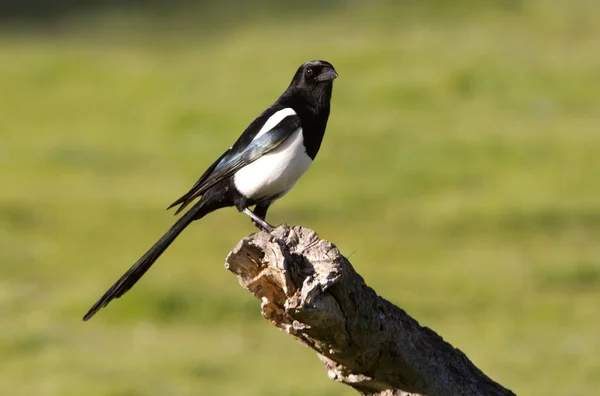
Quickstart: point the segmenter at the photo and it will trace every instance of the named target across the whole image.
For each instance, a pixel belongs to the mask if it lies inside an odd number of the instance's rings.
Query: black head
[[[321,60],[312,60],[301,65],[296,72],[292,81],[289,87],[296,93],[300,93],[306,102],[313,107],[321,107],[324,105],[328,106],[331,98],[333,80],[339,76],[331,63]]]
[[[312,60],[301,65],[298,69],[293,79],[292,84],[298,87],[304,87],[308,88],[312,87],[328,85],[332,85],[334,79],[338,77],[338,75],[331,63],[321,60]]]

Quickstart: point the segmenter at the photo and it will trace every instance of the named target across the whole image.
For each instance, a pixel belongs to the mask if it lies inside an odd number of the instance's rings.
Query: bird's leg
[[[265,231],[271,233],[274,229],[275,228],[267,223],[248,208],[244,208],[242,213],[244,213],[250,217],[257,226],[259,228]]]
[[[269,208],[272,202],[268,201],[264,202],[263,202],[256,205],[253,211],[254,214],[261,219],[266,222],[266,215]],[[253,221],[254,225],[258,227],[260,226],[257,223]]]

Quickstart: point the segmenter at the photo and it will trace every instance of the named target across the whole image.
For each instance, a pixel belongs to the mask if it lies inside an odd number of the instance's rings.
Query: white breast
[[[252,163],[240,169],[234,176],[234,183],[239,192],[249,198],[256,199],[283,195],[293,187],[299,179],[306,171],[312,163],[311,159],[306,153],[303,141],[302,129],[300,128],[291,135],[279,146]]]

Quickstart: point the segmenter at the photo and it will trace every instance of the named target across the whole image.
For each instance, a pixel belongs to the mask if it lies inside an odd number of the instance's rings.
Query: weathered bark
[[[324,364],[331,379],[350,385],[364,395],[494,396],[514,394],[492,380],[470,362],[464,353],[447,343],[431,329],[422,326],[402,310],[376,294],[354,270],[348,261],[331,242],[320,240],[314,231],[305,228],[282,225],[271,233],[260,232],[242,240],[227,257],[225,268],[237,275],[240,284],[261,300],[262,315],[273,324],[315,350]]]

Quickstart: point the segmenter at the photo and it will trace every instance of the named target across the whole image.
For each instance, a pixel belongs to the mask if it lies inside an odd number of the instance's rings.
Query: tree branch
[[[401,309],[376,294],[354,270],[349,262],[332,243],[320,239],[314,231],[302,227],[282,225],[271,233],[260,232],[242,240],[227,257],[225,267],[238,276],[239,284],[260,299],[263,316],[273,324],[316,351],[324,364],[331,379],[347,384],[364,395],[496,396],[514,394],[489,378],[481,371],[459,350],[454,348],[429,328],[421,326]]]

